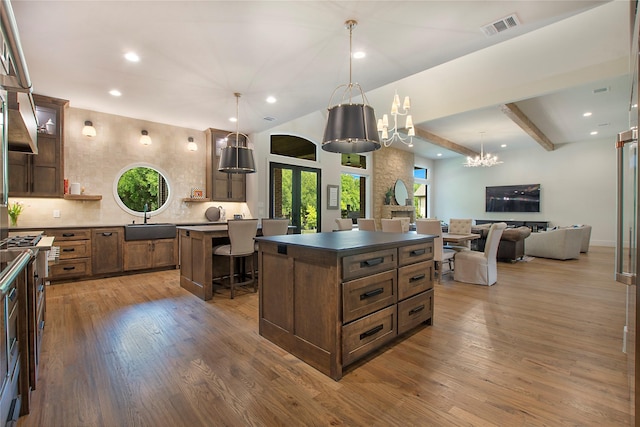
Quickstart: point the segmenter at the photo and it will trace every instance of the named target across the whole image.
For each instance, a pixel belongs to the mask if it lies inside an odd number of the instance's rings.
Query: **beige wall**
[[[225,207],[228,214],[239,213],[249,214],[246,203],[186,203],[181,200],[189,196],[192,187],[205,188],[205,133],[201,131],[69,107],[65,114],[64,163],[64,176],[72,182],[78,182],[85,187],[86,194],[98,194],[102,196],[102,201],[72,201],[54,198],[10,198],[11,202],[20,201],[26,206],[18,222],[19,227],[43,227],[95,225],[122,225],[133,221],[140,222],[141,218],[129,214],[120,208],[113,195],[113,188],[116,177],[123,168],[138,163],[152,165],[166,173],[170,188],[169,208],[152,218],[152,222],[173,222],[177,223],[206,222],[204,211],[212,205]],[[85,120],[91,120],[98,134],[95,138],[86,138],[80,133]],[[149,147],[139,144],[142,129],[147,130],[153,142]],[[195,153],[186,149],[190,135],[200,148]],[[60,210],[60,218],[53,218],[53,210]]]

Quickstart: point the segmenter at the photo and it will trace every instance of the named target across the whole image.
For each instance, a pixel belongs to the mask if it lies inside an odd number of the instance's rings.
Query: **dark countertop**
[[[280,244],[326,250],[333,252],[337,252],[366,249],[370,249],[397,244],[399,242],[410,244],[432,240],[436,236],[407,233],[387,233],[376,231],[363,231],[355,230],[353,231],[346,231],[328,232],[308,234],[297,234],[255,238],[258,242],[265,241]]]

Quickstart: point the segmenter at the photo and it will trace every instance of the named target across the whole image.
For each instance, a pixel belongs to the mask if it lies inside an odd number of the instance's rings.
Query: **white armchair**
[[[492,224],[487,237],[484,252],[474,251],[464,251],[456,253],[454,259],[455,265],[454,276],[454,280],[467,283],[477,284],[490,286],[497,282],[497,252],[499,243],[503,232],[506,227],[506,222]]]
[[[525,240],[525,255],[562,260],[573,259],[579,258],[583,239],[583,230],[579,228],[560,228],[555,230],[533,233]]]

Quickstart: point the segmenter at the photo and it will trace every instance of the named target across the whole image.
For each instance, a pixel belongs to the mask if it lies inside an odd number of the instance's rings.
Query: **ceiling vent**
[[[608,87],[601,87],[603,88],[599,88],[593,89],[593,94],[596,94],[609,92],[610,88]]]
[[[516,15],[513,14],[487,25],[481,27],[482,32],[487,36],[492,36],[499,33],[520,25],[520,23]]]

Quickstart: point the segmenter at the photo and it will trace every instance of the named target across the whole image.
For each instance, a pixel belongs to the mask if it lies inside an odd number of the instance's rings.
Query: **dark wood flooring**
[[[257,294],[239,292],[234,300],[219,292],[207,303],[179,288],[179,272],[175,270],[49,286],[47,290],[48,307],[39,384],[33,395],[33,413],[20,419],[19,426],[423,426],[626,426],[631,422],[625,353],[621,353],[625,310],[625,286],[613,280],[613,249],[596,247],[576,261],[533,260],[529,262],[499,263],[499,281],[492,288],[458,283],[446,275],[436,288],[434,325],[421,329],[352,367],[337,383],[259,336],[257,324]]]

